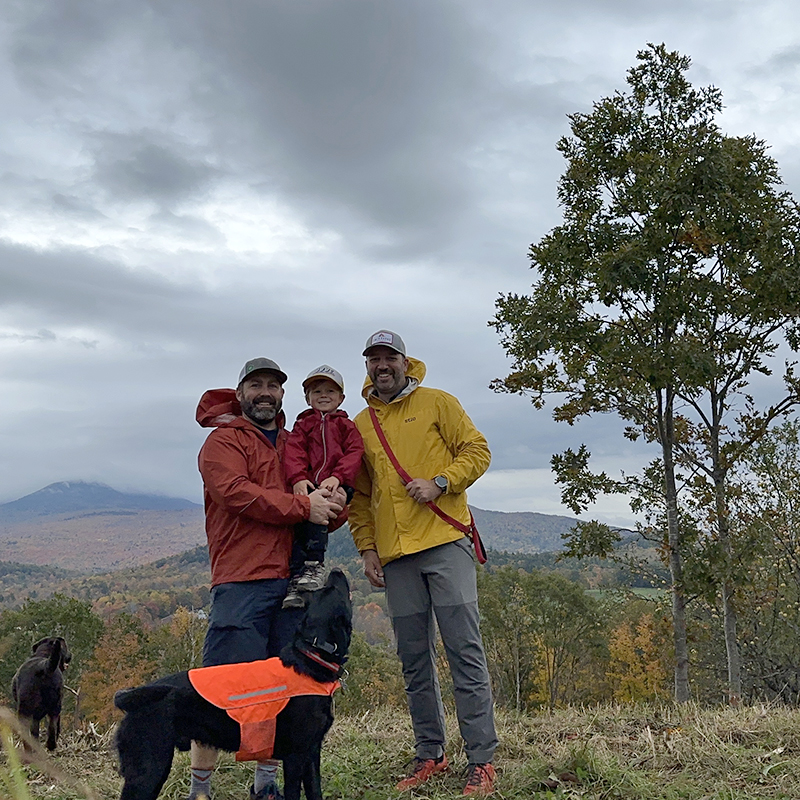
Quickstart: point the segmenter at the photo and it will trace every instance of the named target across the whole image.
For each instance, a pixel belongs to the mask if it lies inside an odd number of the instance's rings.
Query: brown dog
[[[64,637],[47,637],[36,642],[32,647],[32,655],[19,668],[13,678],[11,689],[16,712],[21,721],[29,722],[32,737],[38,740],[40,723],[44,717],[48,717],[48,732],[46,746],[51,751],[55,749],[60,730],[60,719],[63,691],[63,673],[72,658]]]

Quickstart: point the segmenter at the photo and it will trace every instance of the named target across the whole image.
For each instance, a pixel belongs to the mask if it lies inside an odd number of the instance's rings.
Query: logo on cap
[[[371,345],[388,344],[393,344],[393,340],[394,338],[392,334],[384,331],[374,334],[371,340]]]
[[[245,363],[240,372],[237,386],[241,384],[245,377],[254,372],[262,370],[272,372],[277,376],[281,384],[285,383],[287,379],[286,375],[275,362],[268,358],[261,357],[252,359]]]

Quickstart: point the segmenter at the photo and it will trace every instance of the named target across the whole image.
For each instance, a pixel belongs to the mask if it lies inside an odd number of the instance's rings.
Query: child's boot
[[[305,603],[298,585],[302,572],[292,577],[285,597],[282,604],[282,609],[299,608],[304,607]]]
[[[324,564],[318,561],[305,561],[303,571],[298,575],[297,582],[297,589],[304,591],[317,591],[323,587],[325,580],[325,569]]]

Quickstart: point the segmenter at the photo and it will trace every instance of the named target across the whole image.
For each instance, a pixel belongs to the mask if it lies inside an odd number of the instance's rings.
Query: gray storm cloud
[[[800,12],[790,0],[767,0],[757,6],[708,0],[670,4],[614,0],[534,4],[522,0],[373,3],[360,0],[289,2],[186,0],[134,3],[115,0],[14,1],[0,9],[0,137],[0,391],[4,399],[0,430],[6,457],[0,465],[0,502],[61,479],[98,479],[134,488],[197,496],[196,451],[204,435],[194,422],[194,406],[203,389],[229,384],[246,358],[269,354],[290,374],[286,404],[290,419],[304,407],[297,377],[324,360],[346,376],[348,412],[358,412],[363,366],[359,353],[367,333],[384,326],[399,330],[429,367],[429,383],[455,393],[490,439],[497,471],[547,470],[550,454],[585,441],[604,464],[633,469],[647,454],[625,442],[610,418],[562,427],[521,398],[493,395],[487,384],[509,370],[489,321],[499,292],[524,291],[531,281],[526,248],[559,221],[555,182],[564,167],[554,143],[569,130],[567,116],[624,87],[624,74],[649,40],[692,55],[694,82],[719,85],[727,102],[722,124],[771,141],[790,189],[796,189],[800,168],[794,147],[800,99],[795,73],[800,49]]]

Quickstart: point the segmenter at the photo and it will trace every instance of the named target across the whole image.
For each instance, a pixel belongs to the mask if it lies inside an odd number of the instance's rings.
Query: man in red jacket
[[[275,656],[292,637],[298,616],[280,613],[287,587],[294,524],[308,520],[317,524],[328,524],[339,517],[345,505],[344,492],[319,489],[305,496],[293,494],[284,477],[283,456],[286,439],[282,402],[287,375],[270,359],[258,358],[248,361],[240,372],[237,389],[212,390],[202,395],[196,418],[203,427],[213,427],[197,458],[204,485],[206,527],[211,565],[211,610],[203,654],[203,666],[259,660]],[[190,800],[210,794],[210,778],[216,759],[216,751],[193,742]],[[277,763],[258,764],[250,800],[277,800],[280,796],[275,780]]]

